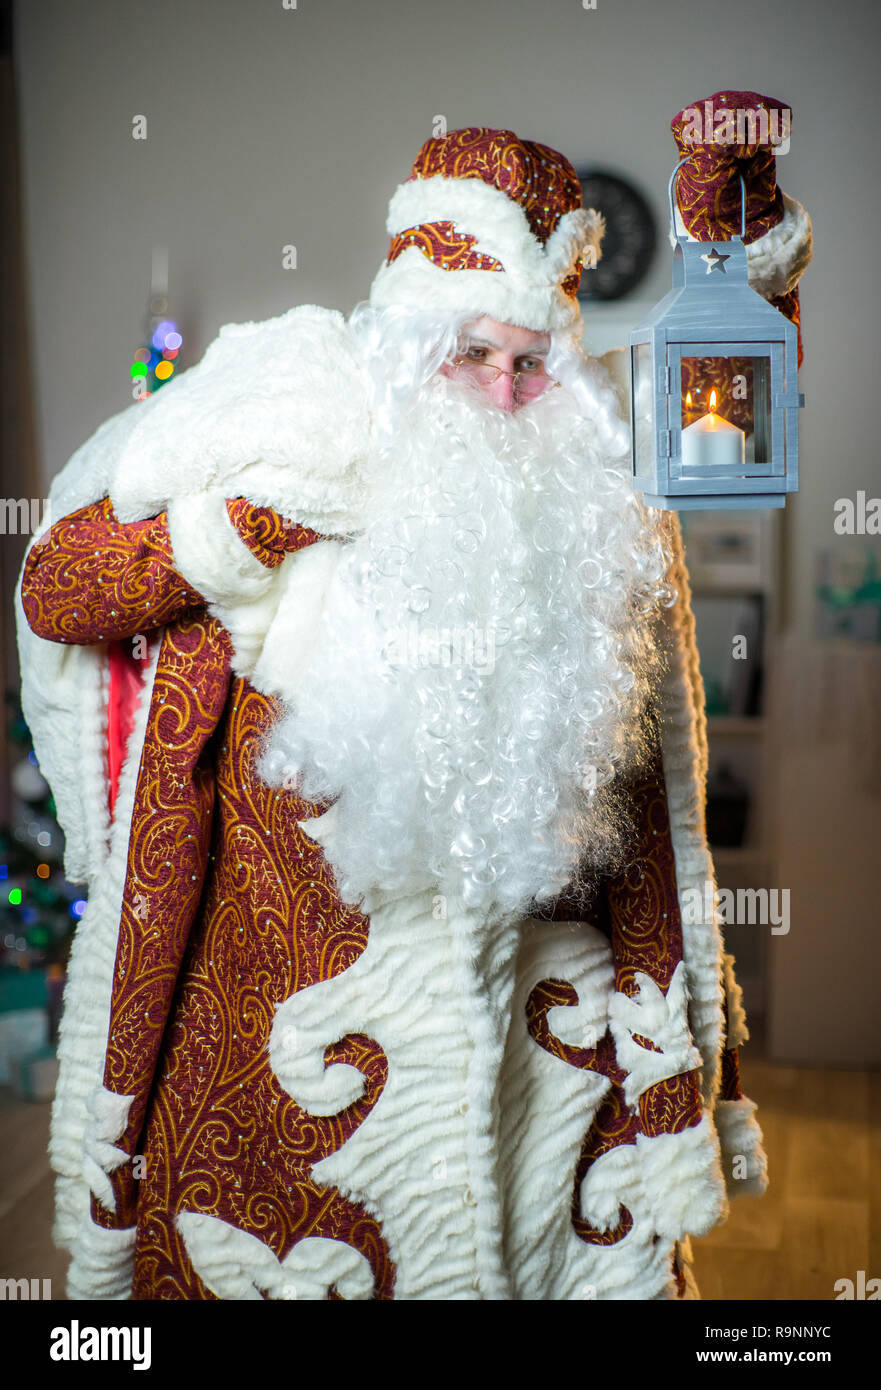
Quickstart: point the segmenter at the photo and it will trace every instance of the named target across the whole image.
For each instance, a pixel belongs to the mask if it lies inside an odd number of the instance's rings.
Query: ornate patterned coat
[[[88,906],[76,933],[65,999],[50,1153],[58,1175],[56,1239],[73,1252],[68,1292],[78,1298],[663,1299],[697,1297],[688,1241],[726,1218],[729,1194],[765,1191],[767,1168],[753,1103],[740,1092],[737,1051],[747,1036],[739,988],[716,921],[681,909],[714,885],[704,826],[705,730],[687,580],[679,543],[672,578],[680,598],[664,619],[669,668],[654,719],[654,755],[631,786],[639,845],[625,873],[605,879],[591,901],[562,897],[548,915],[497,926],[429,892],[342,902],[325,855],[335,809],[262,784],[253,771],[261,737],[302,669],[326,584],[357,511],[365,387],[340,316],[310,307],[260,325],[227,326],[201,363],[153,399],[108,421],[57,477],[49,500],[56,520],[25,555],[17,608],[25,713],[65,831],[67,876],[88,886]],[[304,359],[333,364],[339,379],[297,379],[287,369]]]

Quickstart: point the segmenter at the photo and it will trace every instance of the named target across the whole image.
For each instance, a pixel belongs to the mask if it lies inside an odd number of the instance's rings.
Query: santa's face
[[[442,373],[481,393],[490,404],[506,412],[513,412],[557,385],[548,376],[545,362],[550,346],[550,334],[539,333],[484,315],[463,327],[455,360],[440,367]]]
[[[415,891],[433,883],[480,909],[512,912],[563,891],[582,861],[603,868],[621,846],[622,823],[617,770],[640,748],[640,710],[653,669],[648,597],[664,576],[664,557],[653,526],[630,486],[627,459],[607,453],[612,405],[583,407],[568,388],[548,389],[514,411],[499,407],[486,393],[441,372],[405,399],[374,441],[368,464],[369,493],[361,530],[346,547],[323,600],[320,625],[287,713],[271,732],[262,773],[319,801],[336,797],[334,838],[324,844],[343,897],[354,902],[375,887],[388,894]],[[489,351],[517,362],[524,343],[509,341]]]

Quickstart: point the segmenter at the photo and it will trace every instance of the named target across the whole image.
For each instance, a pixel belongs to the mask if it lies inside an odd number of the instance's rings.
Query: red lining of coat
[[[134,721],[137,704],[143,685],[144,672],[151,657],[146,653],[141,657],[134,656],[130,639],[110,641],[108,646],[109,674],[107,733],[107,766],[109,811],[112,818],[118,793],[120,775]]]

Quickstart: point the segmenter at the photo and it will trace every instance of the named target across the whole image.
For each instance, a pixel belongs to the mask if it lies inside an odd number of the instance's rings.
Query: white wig
[[[401,893],[432,880],[452,886],[474,907],[514,912],[556,896],[586,871],[605,871],[623,852],[630,833],[622,775],[646,754],[644,709],[659,667],[651,617],[658,603],[676,599],[664,582],[669,562],[662,530],[630,487],[627,430],[603,366],[585,357],[572,333],[552,330],[548,372],[564,386],[511,414],[493,409],[436,372],[455,352],[462,326],[481,314],[439,316],[360,304],[351,317],[352,332],[362,344],[373,380],[373,483],[363,531],[349,545],[325,600],[322,625],[297,702],[270,734],[260,770],[275,784],[295,771],[302,794],[317,801],[338,797],[334,866],[342,894],[354,902],[372,887]],[[438,657],[447,635],[476,628],[493,639],[494,661],[481,669]],[[417,660],[392,652],[393,640],[408,623],[424,640]]]

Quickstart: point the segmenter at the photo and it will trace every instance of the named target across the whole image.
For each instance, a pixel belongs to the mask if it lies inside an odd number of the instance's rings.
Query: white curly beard
[[[620,772],[642,754],[643,705],[656,668],[649,615],[662,591],[667,559],[658,532],[630,488],[626,461],[601,456],[599,421],[581,414],[569,392],[558,388],[510,415],[438,374],[401,409],[391,444],[374,452],[365,528],[347,547],[324,604],[321,629],[295,702],[269,733],[259,771],[275,786],[295,775],[300,793],[315,801],[337,797],[331,861],[342,897],[356,903],[371,890],[394,895],[435,883],[477,910],[512,914],[559,895],[580,871],[608,868],[627,840]]]

